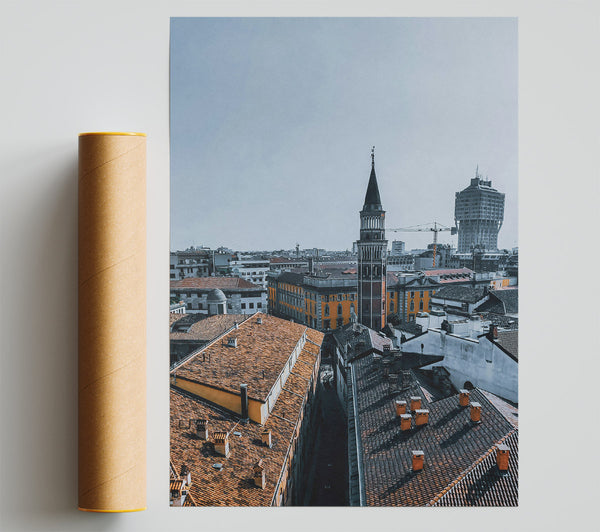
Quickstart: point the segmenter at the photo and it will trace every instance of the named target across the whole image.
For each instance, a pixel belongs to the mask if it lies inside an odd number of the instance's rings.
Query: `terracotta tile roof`
[[[270,505],[276,481],[279,477],[282,458],[287,450],[286,434],[273,435],[273,449],[259,446],[262,427],[255,423],[240,425],[235,417],[181,391],[171,389],[170,453],[171,459],[177,469],[184,463],[190,469],[191,478],[190,492],[199,506],[219,506]],[[230,454],[228,458],[216,455],[210,434],[216,431],[230,432]],[[264,461],[267,473],[267,489],[263,490],[253,487],[252,476],[252,467],[261,457]],[[209,440],[205,441],[196,436],[193,422],[197,419],[208,419]],[[213,464],[223,464],[222,470],[214,469]],[[233,432],[241,432],[241,436],[234,435]]]
[[[317,330],[310,328],[308,328],[306,332],[307,334],[307,339],[311,342],[319,346],[322,344],[325,334]]]
[[[170,340],[186,340],[209,341],[224,333],[228,329],[234,326],[235,323],[241,323],[250,317],[250,315],[237,314],[211,315],[192,324],[187,332],[174,332],[170,333]]]
[[[366,506],[426,506],[513,428],[504,417],[478,389],[471,390],[471,400],[482,404],[482,422],[474,425],[470,420],[469,408],[459,407],[457,394],[431,403],[419,386],[412,371],[407,372],[413,377],[411,383],[401,393],[390,393],[388,382],[384,379],[382,365],[373,363],[373,355],[359,359],[352,365],[356,384],[352,392],[356,403],[364,475],[365,499]],[[395,415],[393,399],[401,398],[410,402],[411,395],[419,395],[422,399],[422,408],[429,410],[429,423],[418,428],[413,424],[411,431],[400,431],[399,422]],[[425,468],[417,473],[412,471],[412,450],[422,450],[425,454]]]
[[[261,313],[257,313],[217,341],[201,350],[191,358],[175,369],[177,377],[223,389],[230,392],[239,393],[240,383],[248,384],[248,396],[264,402],[287,360],[307,329],[305,325],[295,323]],[[237,338],[237,347],[231,347],[227,345],[230,338]],[[262,318],[262,324],[257,323],[257,317]]]
[[[458,478],[451,488],[431,505],[436,506],[518,506],[518,431],[516,429],[499,442],[509,447],[509,464],[507,473],[501,473],[496,464],[496,452],[497,446],[493,447],[462,475]]]
[[[201,289],[205,290],[218,289],[224,290],[241,289],[259,289],[263,287],[237,277],[201,277],[199,278],[183,278],[185,279],[170,282],[171,289]]]
[[[191,501],[200,506],[268,506],[272,504],[278,480],[287,466],[286,461],[313,376],[317,375],[319,358],[313,344],[308,341],[298,358],[264,426],[251,421],[246,424],[240,423],[237,416],[173,387],[171,388],[170,445],[170,457],[174,470],[179,471],[184,463],[189,468],[192,482],[190,489]],[[230,455],[226,458],[215,453],[211,435],[216,431],[229,432]],[[254,486],[252,467],[262,458],[266,476],[266,488],[262,489]],[[193,421],[197,419],[208,419],[209,441],[203,441],[196,436]],[[271,430],[273,447],[269,448],[260,443],[262,430]],[[215,469],[214,464],[223,464],[220,470]],[[248,380],[244,374],[240,372],[241,379]]]
[[[183,318],[187,315],[186,314],[170,313],[169,314],[169,327],[171,327],[174,323]]]

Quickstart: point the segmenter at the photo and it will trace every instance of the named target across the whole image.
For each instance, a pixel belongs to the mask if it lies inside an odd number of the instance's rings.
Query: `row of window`
[[[250,309],[254,309],[255,307],[255,303],[253,302],[249,302],[248,304],[248,308]],[[257,302],[256,304],[256,308],[259,309],[263,308],[262,307],[262,302]],[[246,303],[241,303],[241,309],[245,310],[246,308]]]
[[[435,291],[429,290],[430,291],[425,291],[421,290],[420,292],[419,290],[419,295],[422,299],[424,297],[424,293],[427,292],[430,297],[435,293]],[[410,293],[410,297],[411,299],[415,297],[415,291],[411,291]]]
[[[325,317],[330,315],[330,308],[328,304],[326,304],[324,308],[324,313]],[[343,309],[341,304],[338,304],[337,310],[337,314],[339,315],[343,314]],[[351,309],[355,311],[355,308],[354,303],[351,303]]]
[[[424,309],[424,303],[422,299],[420,302],[419,300],[419,311],[423,311]],[[414,301],[411,301],[410,304],[410,311],[414,311],[415,309],[415,305]]]
[[[353,301],[356,299],[357,295],[358,294],[352,293],[348,294],[340,294],[326,295],[322,297],[323,302],[342,301],[348,300]]]

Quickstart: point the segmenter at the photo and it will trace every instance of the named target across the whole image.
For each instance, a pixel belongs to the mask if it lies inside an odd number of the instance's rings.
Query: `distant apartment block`
[[[404,241],[394,240],[391,245],[391,255],[394,256],[400,255],[404,253],[405,251],[405,243]]]
[[[497,251],[498,234],[503,222],[505,195],[493,188],[491,180],[483,180],[477,169],[475,178],[471,179],[470,185],[462,191],[456,193],[455,202],[455,220],[458,230],[458,253],[468,253],[478,247],[486,251]]]
[[[239,257],[241,258],[231,260],[230,264],[231,268],[231,274],[245,280],[261,286],[266,289],[267,285],[266,276],[270,268],[270,260],[250,257]]]

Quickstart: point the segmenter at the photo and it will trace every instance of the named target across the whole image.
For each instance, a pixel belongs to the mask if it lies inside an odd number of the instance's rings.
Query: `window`
[[[342,305],[340,304],[338,304],[337,313],[339,315],[341,315],[343,312]]]
[[[410,311],[414,311],[415,305],[414,306],[414,301],[411,301],[410,304]]]
[[[422,289],[420,292],[420,297],[423,298],[424,296],[424,292]]]
[[[414,298],[415,293],[416,292],[412,291],[410,293],[410,298]]]
[[[343,318],[338,318],[336,322],[337,327],[339,327],[343,326]]]
[[[257,308],[262,308],[262,302],[258,302],[257,304]]]
[[[390,302],[390,312],[394,313],[394,302],[392,299]]]
[[[330,327],[330,320],[324,320],[324,327],[325,329],[329,329]]]
[[[419,310],[422,311],[424,310],[424,304],[422,300],[419,303]]]
[[[246,309],[246,303],[241,303],[241,307],[242,309]]]
[[[327,303],[324,308],[324,314],[325,316],[329,316],[329,306]]]
[[[249,304],[249,308],[252,309],[254,308],[254,302],[250,302]]]

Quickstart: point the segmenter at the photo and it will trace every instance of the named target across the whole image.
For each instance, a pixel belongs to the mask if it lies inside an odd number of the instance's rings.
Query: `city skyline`
[[[388,229],[435,222],[454,226],[454,194],[468,186],[477,166],[481,175],[492,181],[492,186],[506,195],[505,220],[498,239],[499,248],[517,247],[517,22],[503,19],[172,19],[171,144],[171,249],[184,249],[192,245],[249,250],[292,249],[298,241],[300,248],[350,249],[359,236],[358,216],[369,176],[371,146],[375,145],[375,163]],[[406,241],[406,249],[425,248],[431,241],[431,234],[387,233],[387,239]],[[441,232],[439,242],[456,244],[456,238]]]

